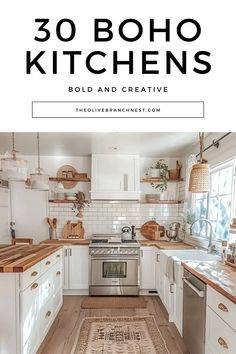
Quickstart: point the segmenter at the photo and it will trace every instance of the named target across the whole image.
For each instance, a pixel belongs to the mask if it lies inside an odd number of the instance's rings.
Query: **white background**
[[[170,131],[235,131],[235,110],[234,106],[235,94],[234,84],[235,74],[235,37],[233,1],[214,1],[199,0],[195,2],[187,0],[145,1],[104,1],[50,1],[46,0],[34,1],[30,0],[18,1],[5,1],[1,8],[1,53],[0,62],[1,102],[0,107],[1,131]],[[158,100],[185,100],[206,101],[205,119],[80,119],[31,119],[31,102],[35,100]],[[94,86],[168,86],[168,94],[145,93],[128,95],[120,93],[106,94],[91,93],[69,94],[66,87],[73,86]],[[176,36],[176,26],[183,18],[194,18],[201,24],[202,34],[197,41],[190,43],[183,42]],[[134,18],[142,22],[144,31],[142,38],[136,42],[128,43],[119,38],[117,29],[120,22],[128,18]],[[182,50],[188,50],[188,75],[183,75],[176,69],[172,75],[166,75],[164,55],[166,50],[170,50],[178,57]],[[113,23],[114,37],[111,42],[101,43],[94,43],[93,34],[93,18],[110,18]],[[35,70],[30,76],[25,74],[25,50],[30,50],[35,54],[42,50],[48,51],[42,62],[48,70],[48,75],[42,75]],[[100,50],[106,52],[107,56],[103,62],[107,68],[107,73],[100,75],[95,75],[88,72],[84,65],[85,57],[93,50]],[[65,43],[58,40],[55,35],[55,24],[62,18],[72,18],[77,25],[77,34],[72,42]],[[114,50],[118,50],[120,59],[126,59],[129,50],[134,50],[134,75],[127,75],[127,68],[121,69],[119,75],[112,75],[110,53]],[[141,75],[141,50],[159,50],[159,75]],[[193,54],[201,49],[211,52],[212,71],[206,75],[199,75],[193,72]],[[163,27],[165,18],[171,18],[171,42],[165,43],[163,34],[158,34],[154,43],[149,42],[149,18],[154,18],[156,23]],[[34,21],[35,18],[50,18],[51,39],[47,42],[43,43],[33,41],[38,29]],[[68,75],[68,59],[59,54],[64,50],[82,50],[82,55],[75,75]],[[51,75],[50,53],[54,50],[58,50],[58,75]]]

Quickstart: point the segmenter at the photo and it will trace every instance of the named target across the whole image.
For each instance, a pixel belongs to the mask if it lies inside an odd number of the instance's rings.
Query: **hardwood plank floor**
[[[154,316],[160,331],[165,341],[170,354],[186,354],[187,352],[184,344],[174,324],[168,322],[168,315],[161,301],[158,296],[145,296],[146,308],[128,309],[81,309],[81,304],[85,296],[64,296],[64,303],[45,339],[38,350],[37,354],[70,354],[76,340],[81,322],[84,317],[121,316],[143,316],[152,315]]]

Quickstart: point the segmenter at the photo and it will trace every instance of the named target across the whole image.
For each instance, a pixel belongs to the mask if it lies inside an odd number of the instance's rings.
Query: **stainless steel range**
[[[139,243],[135,240],[122,240],[120,235],[93,235],[92,241],[89,247],[89,252],[91,261],[89,295],[112,295],[135,296],[139,295],[139,271],[140,249]]]

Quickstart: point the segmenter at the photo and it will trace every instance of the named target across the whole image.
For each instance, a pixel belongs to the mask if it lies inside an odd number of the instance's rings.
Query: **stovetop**
[[[112,240],[104,239],[92,239],[91,243],[94,244],[102,244],[100,245],[107,244],[111,244],[115,245],[115,244],[119,245],[120,242],[113,242]],[[127,240],[129,239],[124,239],[120,241],[122,242],[120,243],[125,244],[134,243],[134,244],[136,243],[137,245],[138,241],[133,239]]]

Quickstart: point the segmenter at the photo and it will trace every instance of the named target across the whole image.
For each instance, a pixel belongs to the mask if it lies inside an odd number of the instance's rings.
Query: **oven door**
[[[139,281],[138,273],[139,271],[139,264],[138,259],[130,258],[123,259],[97,258],[93,258],[91,261],[91,284],[89,285],[96,286],[133,286],[137,286]]]

